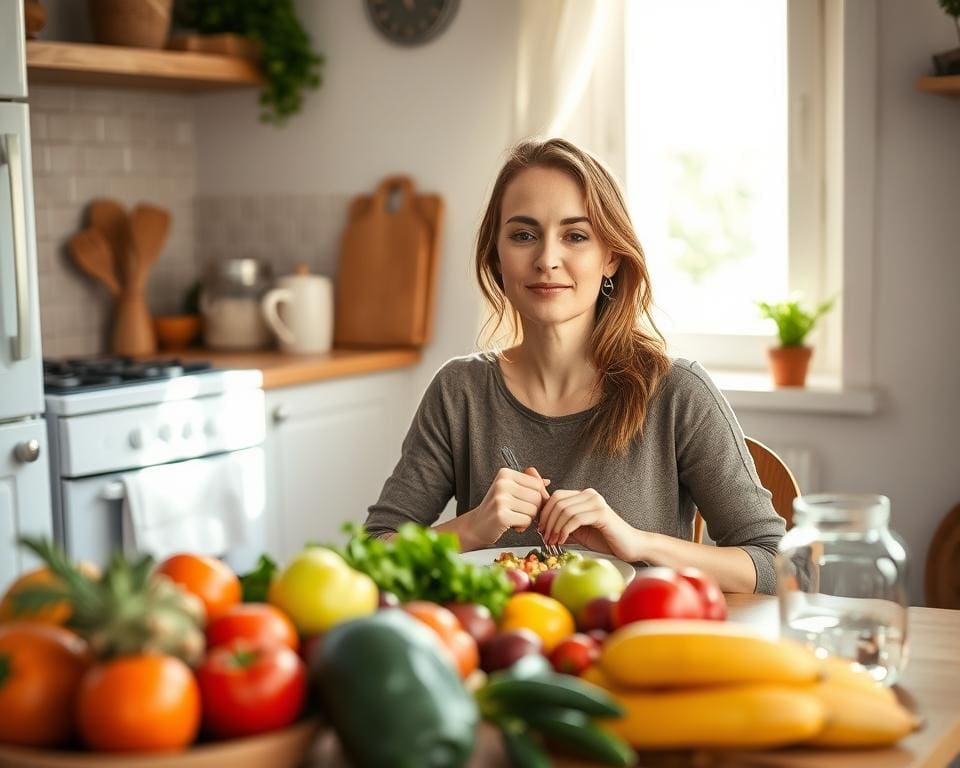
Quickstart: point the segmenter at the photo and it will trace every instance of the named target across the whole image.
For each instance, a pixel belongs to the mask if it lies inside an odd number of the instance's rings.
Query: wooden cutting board
[[[336,290],[335,315],[335,344],[342,347],[357,346],[423,346],[431,336],[441,229],[443,216],[443,201],[438,195],[418,195],[411,179],[403,175],[383,179],[372,196],[358,196],[351,204],[342,240]]]

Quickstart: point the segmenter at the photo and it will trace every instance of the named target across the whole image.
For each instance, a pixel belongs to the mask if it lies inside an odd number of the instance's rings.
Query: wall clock
[[[371,21],[377,30],[389,40],[397,44],[408,46],[423,44],[440,34],[450,23],[455,15],[459,5],[459,0],[364,0]]]

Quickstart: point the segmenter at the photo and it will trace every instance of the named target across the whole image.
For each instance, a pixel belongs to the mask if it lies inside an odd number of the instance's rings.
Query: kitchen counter
[[[399,348],[383,349],[335,349],[329,353],[308,355],[292,355],[273,350],[246,352],[223,352],[197,348],[174,352],[160,352],[157,356],[175,356],[185,360],[208,360],[219,368],[258,369],[263,373],[263,389],[278,388],[356,375],[382,372],[415,365],[421,360],[421,352],[416,349]]]

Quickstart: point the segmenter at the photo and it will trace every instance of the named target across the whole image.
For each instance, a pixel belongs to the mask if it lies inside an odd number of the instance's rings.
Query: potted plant
[[[797,298],[776,303],[756,302],[763,316],[776,322],[780,346],[768,349],[768,360],[774,383],[778,386],[804,386],[809,362],[813,351],[811,347],[804,345],[805,337],[812,331],[820,317],[832,308],[834,299],[823,302],[810,312],[803,307]]]
[[[292,0],[177,0],[175,17],[178,24],[203,34],[235,33],[253,41],[258,46],[261,70],[266,81],[259,97],[262,121],[282,125],[288,117],[302,109],[303,91],[319,87],[323,57],[312,49],[310,39],[296,15]]]
[[[939,76],[960,75],[960,47],[932,56],[936,75]],[[960,0],[938,0],[941,6],[945,12],[953,18],[957,30],[958,40],[960,42]]]

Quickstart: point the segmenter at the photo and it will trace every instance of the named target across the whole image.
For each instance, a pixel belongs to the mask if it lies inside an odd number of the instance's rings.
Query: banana
[[[639,750],[698,748],[771,748],[809,740],[821,731],[825,722],[825,706],[818,697],[808,690],[811,686],[799,686],[764,684],[733,685],[683,690],[650,691],[616,687],[595,664],[584,673],[585,679],[611,691],[626,711],[623,718],[599,721],[603,726]]]
[[[603,646],[600,659],[602,669],[616,685],[628,687],[677,687],[755,683],[782,684],[812,683],[819,677],[821,668],[816,656],[801,644],[789,640],[773,641],[736,625],[710,621],[659,620],[632,623],[614,632]]]
[[[826,747],[875,747],[893,744],[916,727],[917,723],[912,714],[896,701],[895,695],[888,689],[882,689],[891,695],[893,700],[872,690],[850,686],[843,682],[826,680],[805,688],[820,701],[825,709],[826,721],[823,729],[806,743]]]
[[[834,683],[841,686],[872,694],[881,698],[893,704],[897,704],[898,700],[892,689],[875,680],[865,668],[848,660],[837,657],[830,656],[821,660],[821,676],[824,681]]]

